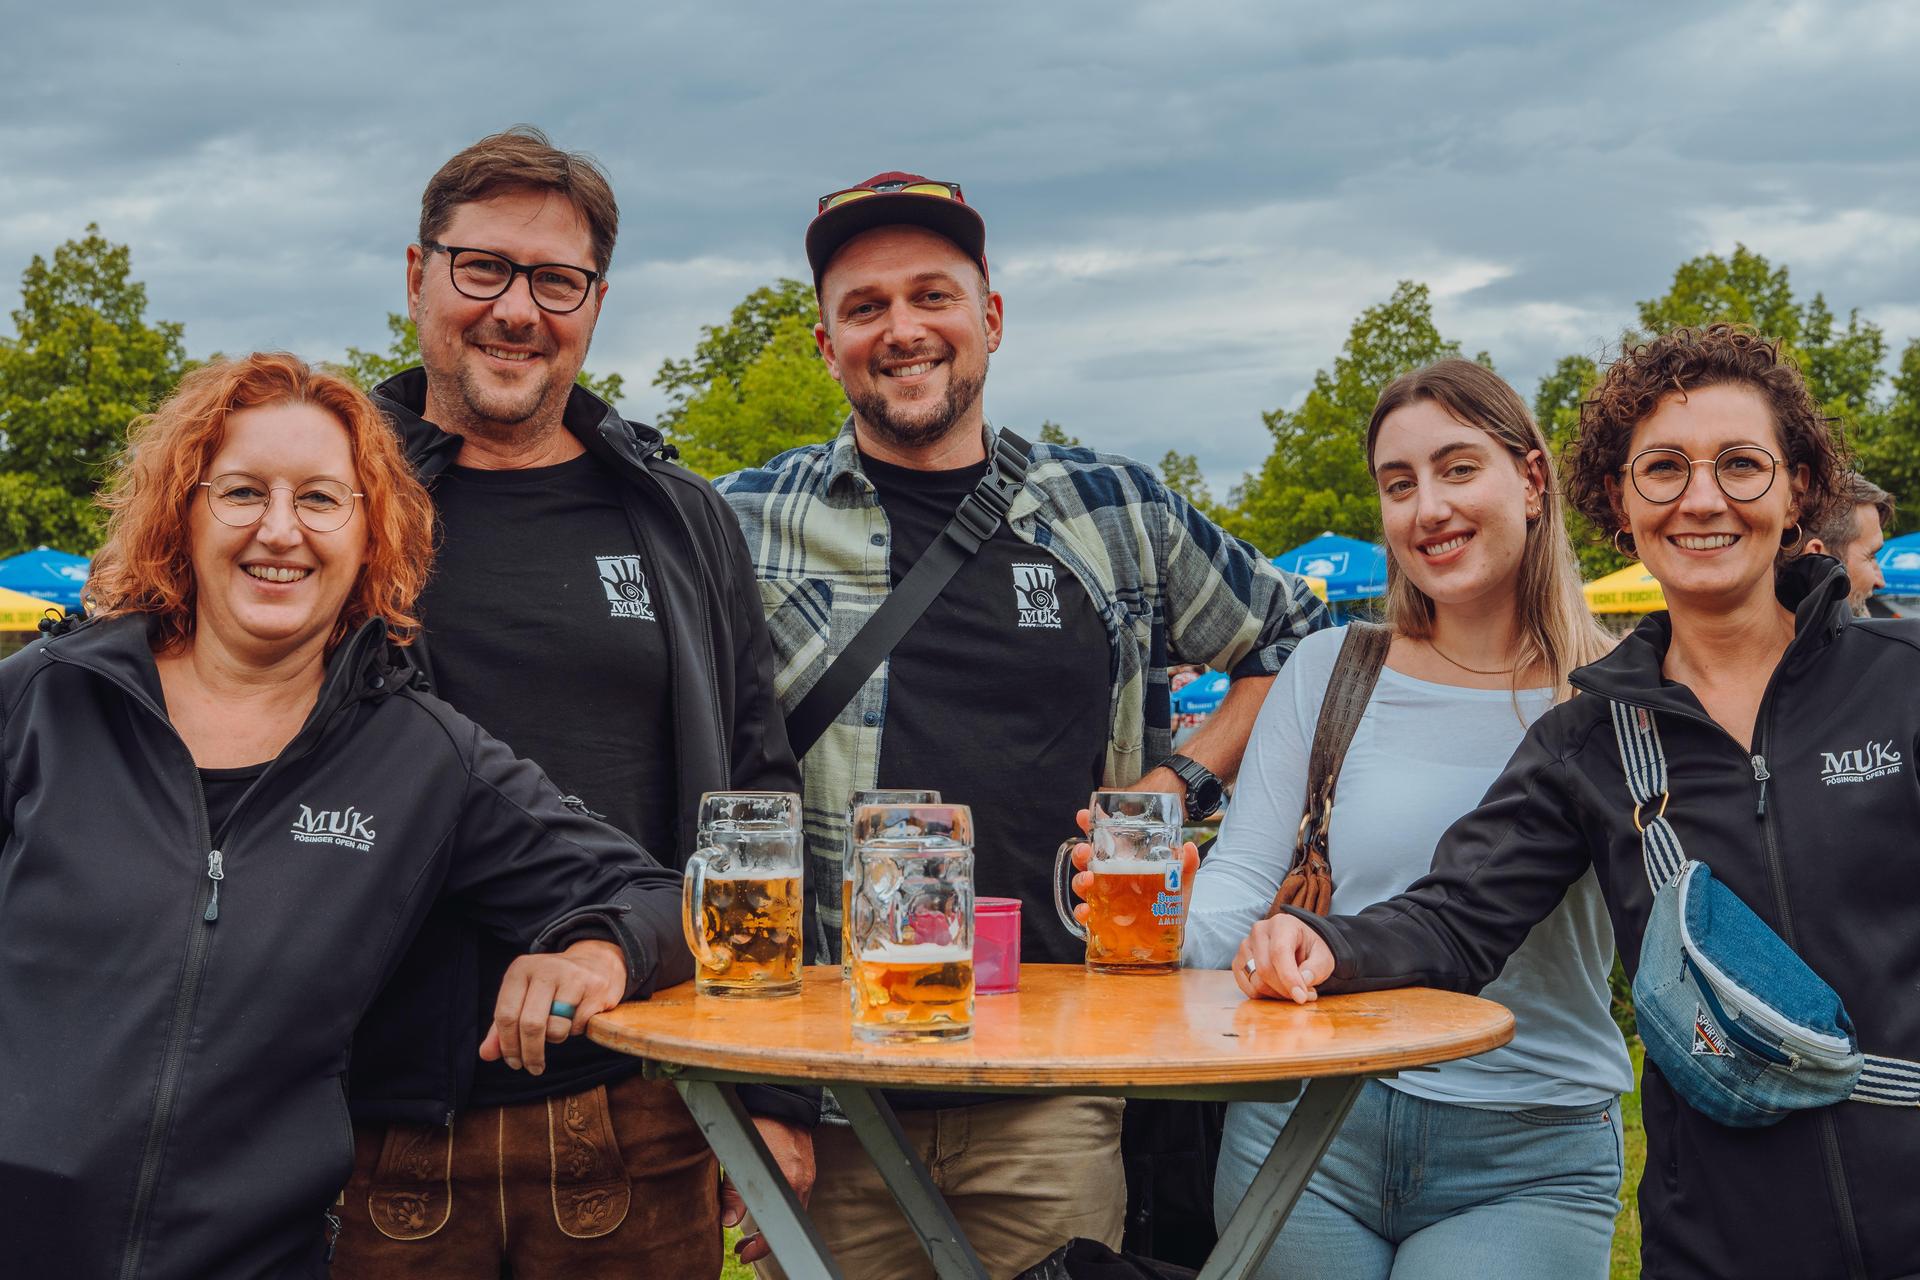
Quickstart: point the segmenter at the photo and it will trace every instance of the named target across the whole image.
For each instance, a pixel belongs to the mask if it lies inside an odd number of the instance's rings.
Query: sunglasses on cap
[[[927,180],[889,181],[837,191],[820,197],[818,203],[818,212],[822,213],[845,204],[870,196],[890,194],[910,194],[934,196],[955,201],[962,204],[966,204],[960,185],[956,183]]]

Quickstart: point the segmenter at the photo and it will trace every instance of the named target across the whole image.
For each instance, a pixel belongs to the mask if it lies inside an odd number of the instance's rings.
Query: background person
[[[867,680],[803,760],[814,960],[836,959],[845,804],[853,789],[926,786],[974,808],[978,892],[1021,899],[1024,961],[1080,963],[1085,948],[1052,919],[1053,849],[1093,787],[1122,784],[1186,794],[1193,817],[1215,808],[1221,779],[1231,779],[1261,697],[1300,637],[1325,624],[1325,611],[1300,580],[1281,573],[1166,489],[1148,466],[1088,450],[1036,445],[1007,517]],[[805,238],[821,310],[815,340],[852,406],[837,436],[717,482],[748,536],[780,664],[775,686],[789,709],[804,696],[984,478],[994,437],[981,405],[990,356],[1002,339],[1003,300],[988,284],[984,223],[955,185],[892,172],[823,200]],[[1120,1101],[1083,1097],[983,1102],[975,1095],[892,1096],[947,1201],[992,1275],[1013,1275],[1076,1234],[1117,1245],[1126,1201],[1120,1166]],[[847,1276],[895,1279],[933,1273],[851,1130],[834,1124],[816,1133],[821,1158],[811,1213]],[[1184,750],[1190,762],[1171,757],[1166,667],[1187,660],[1233,673],[1233,692]]]
[[[1874,592],[1887,585],[1878,558],[1885,541],[1885,531],[1891,527],[1895,508],[1893,496],[1855,471],[1845,477],[1845,490],[1830,516],[1811,532],[1805,543],[1805,554],[1825,554],[1844,564],[1851,584],[1848,602],[1856,616],[1868,617],[1868,600]]]
[[[1386,386],[1371,416],[1365,447],[1378,488],[1389,567],[1385,614],[1392,644],[1338,776],[1329,835],[1336,912],[1350,914],[1395,894],[1425,873],[1441,834],[1479,801],[1533,720],[1568,693],[1567,673],[1610,647],[1585,609],[1546,442],[1519,396],[1485,366],[1456,358],[1405,375]],[[1633,1086],[1632,1068],[1608,1001],[1614,938],[1592,869],[1586,871],[1482,993],[1512,1009],[1518,1026],[1511,1044],[1478,1057],[1367,1084],[1259,1272],[1332,1278],[1605,1277],[1624,1158],[1618,1095]],[[1186,936],[1187,965],[1227,968],[1281,886],[1305,806],[1310,746],[1347,628],[1307,636],[1263,703],[1219,841],[1195,878]],[[1225,1225],[1292,1111],[1291,1104],[1235,1103],[1229,1110],[1215,1190],[1215,1221]]]
[[[0,1091],[0,1231],[9,1275],[215,1278],[324,1275],[330,1208],[351,1164],[342,1082],[353,1026],[432,905],[447,906],[520,954],[490,997],[493,1024],[465,1047],[538,1073],[547,1045],[580,1033],[591,1014],[692,974],[677,926],[679,881],[620,834],[569,809],[541,772],[416,686],[408,653],[413,601],[431,561],[431,511],[379,415],[359,390],[285,355],[260,355],[193,371],[155,414],[136,423],[103,500],[113,513],[86,592],[96,615],[0,665]]]
[[[704,481],[672,463],[660,437],[576,385],[604,299],[619,219],[614,195],[599,167],[526,126],[482,139],[448,160],[427,184],[405,266],[409,313],[418,328],[423,367],[393,377],[374,393],[431,493],[440,524],[439,568],[421,598],[422,662],[437,692],[543,766],[568,796],[677,868],[692,849],[700,794],[714,789],[798,790],[798,778],[772,692],[772,658],[737,523]],[[493,1279],[505,1265],[520,1279],[716,1275],[721,1257],[717,1164],[672,1084],[642,1078],[642,1061],[582,1041],[561,1047],[539,1077],[476,1061],[466,1047],[509,953],[449,912],[427,927],[357,1037],[352,1078],[358,1153],[335,1275],[343,1280],[428,1275]],[[818,1097],[757,1086],[740,1091],[770,1148],[803,1199],[812,1178],[809,1133]]]
[[[1289,913],[1256,925],[1238,962],[1253,961],[1254,976],[1237,973],[1250,995],[1287,998],[1409,984],[1478,991],[1590,867],[1597,873],[1629,973],[1637,969],[1651,898],[1640,832],[1611,723],[1610,701],[1651,712],[1666,753],[1667,818],[1689,857],[1700,860],[1840,995],[1866,1050],[1893,1058],[1920,1059],[1919,861],[1905,854],[1920,818],[1913,750],[1920,737],[1920,633],[1908,622],[1854,620],[1844,571],[1825,557],[1780,558],[1846,494],[1840,445],[1789,356],[1747,330],[1718,325],[1678,330],[1623,352],[1586,403],[1568,464],[1571,499],[1661,583],[1669,610],[1648,616],[1612,653],[1572,675],[1582,694],[1541,717],[1479,807],[1447,831],[1428,877],[1360,914],[1308,919]],[[1650,1058],[1641,1087],[1648,1154],[1639,1193],[1644,1273],[1652,1276],[1904,1276],[1920,1272],[1920,1216],[1912,1213],[1912,1157],[1920,1148],[1920,1108],[1852,1103],[1793,1111],[1768,1128],[1726,1128],[1684,1104]],[[1854,751],[1893,767],[1848,772]],[[1712,1035],[1699,1035],[1698,1051],[1715,1053]]]

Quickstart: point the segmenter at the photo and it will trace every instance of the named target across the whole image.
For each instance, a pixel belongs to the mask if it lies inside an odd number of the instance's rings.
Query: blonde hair
[[[1384,389],[1372,413],[1365,442],[1370,474],[1378,436],[1385,418],[1400,407],[1433,401],[1464,425],[1484,431],[1520,462],[1537,450],[1543,480],[1540,516],[1528,522],[1515,597],[1515,620],[1521,646],[1513,676],[1516,692],[1525,671],[1545,671],[1561,701],[1572,694],[1567,678],[1574,669],[1605,655],[1614,642],[1593,620],[1582,595],[1580,574],[1565,527],[1563,502],[1551,450],[1528,408],[1511,386],[1485,366],[1462,359],[1447,359],[1400,376]],[[1431,637],[1435,614],[1434,603],[1389,554],[1385,620],[1396,633],[1420,640]]]

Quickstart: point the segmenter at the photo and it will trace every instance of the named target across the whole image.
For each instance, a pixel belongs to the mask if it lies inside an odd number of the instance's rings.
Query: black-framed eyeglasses
[[[519,275],[526,275],[533,301],[542,309],[552,314],[568,314],[581,308],[596,281],[604,278],[602,273],[565,263],[521,264],[495,251],[427,241],[421,247],[448,255],[450,280],[459,293],[474,300],[491,300],[505,294]]]
[[[945,181],[916,179],[887,181],[871,185],[840,190],[819,197],[818,212],[823,213],[842,204],[877,195],[888,194],[908,194],[929,195],[950,199],[962,204],[966,203],[959,184]]]
[[[355,499],[366,497],[364,493],[353,491],[343,482],[325,478],[308,479],[295,486],[272,486],[258,477],[244,473],[224,473],[198,485],[206,490],[209,508],[216,519],[231,527],[250,527],[260,522],[269,508],[273,491],[289,491],[297,519],[312,532],[331,532],[344,526],[351,519]]]
[[[1635,455],[1620,469],[1628,474],[1636,491],[1645,500],[1659,505],[1678,501],[1690,482],[1694,466],[1709,465],[1717,485],[1729,500],[1748,503],[1762,497],[1771,487],[1781,460],[1757,445],[1738,445],[1729,447],[1710,459],[1694,459],[1674,448],[1652,448]]]

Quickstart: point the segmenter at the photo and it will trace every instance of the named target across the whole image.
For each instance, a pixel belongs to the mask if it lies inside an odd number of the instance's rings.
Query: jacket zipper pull
[[[206,923],[217,922],[219,911],[219,884],[224,877],[222,852],[216,849],[209,852],[207,866],[207,876],[213,883],[211,896],[202,918]]]
[[[1756,754],[1750,757],[1755,779],[1759,784],[1759,791],[1756,809],[1756,819],[1764,819],[1766,807],[1766,783],[1770,776],[1763,755]]]
[[[324,1262],[329,1265],[332,1261],[337,1247],[337,1242],[342,1230],[342,1218],[330,1209],[324,1212],[326,1225],[327,1244]]]

